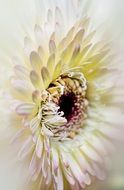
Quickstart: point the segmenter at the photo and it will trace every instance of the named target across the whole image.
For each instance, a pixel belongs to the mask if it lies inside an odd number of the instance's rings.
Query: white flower
[[[55,1],[46,2],[41,1],[41,11],[43,10],[42,18],[37,12],[34,28],[24,37],[24,48],[20,46],[21,51],[17,48],[18,54],[14,53],[16,47],[13,48],[14,59],[13,57],[14,67],[14,71],[9,84],[9,92],[8,105],[11,101],[11,120],[17,117],[18,123],[17,133],[12,138],[13,145],[17,146],[19,138],[22,144],[18,146],[18,159],[24,162],[28,157],[29,163],[29,172],[32,180],[37,181],[38,189],[52,189],[57,190],[76,189],[74,190],[82,189],[91,184],[92,178],[104,179],[105,175],[104,170],[106,158],[113,147],[113,139],[119,139],[121,134],[120,127],[123,119],[118,105],[121,100],[120,94],[121,90],[118,81],[118,74],[115,68],[115,58],[112,54],[112,45],[108,45],[107,39],[104,38],[103,35],[99,35],[99,28],[94,29],[92,15],[86,16],[83,12],[84,1]],[[15,126],[9,125],[10,130]]]

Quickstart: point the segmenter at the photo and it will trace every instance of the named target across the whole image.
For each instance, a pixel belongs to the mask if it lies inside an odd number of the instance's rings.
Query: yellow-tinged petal
[[[31,51],[30,57],[30,61],[33,69],[38,73],[40,73],[41,69],[43,65],[42,61],[40,57],[37,52],[33,51],[32,53]]]
[[[44,66],[41,70],[41,74],[45,88],[47,88],[50,83],[50,75],[48,69],[45,67]]]

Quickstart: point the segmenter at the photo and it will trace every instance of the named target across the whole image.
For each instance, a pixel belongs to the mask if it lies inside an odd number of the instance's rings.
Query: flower
[[[53,5],[55,7],[47,10],[47,17],[42,24],[36,23],[34,27],[35,42],[30,36],[26,36],[24,40],[24,51],[21,64],[17,62],[19,58],[15,55],[14,60],[15,64],[14,68],[14,72],[10,82],[12,99],[11,99],[13,111],[12,115],[19,118],[20,126],[12,140],[13,145],[16,144],[17,140],[21,139],[22,143],[18,153],[18,159],[23,160],[30,155],[29,173],[33,181],[38,181],[38,189],[54,189],[58,190],[69,189],[82,189],[91,184],[92,178],[104,179],[105,175],[104,170],[106,158],[113,147],[112,140],[120,137],[121,130],[116,127],[117,124],[114,116],[121,118],[120,112],[117,106],[117,97],[119,90],[117,86],[116,73],[113,68],[114,62],[111,50],[112,46],[107,43],[104,39],[97,39],[97,30],[93,30],[91,26],[90,18],[86,16],[82,16],[80,12],[73,13],[74,20],[70,25],[66,26],[66,18],[60,7]],[[74,5],[72,0],[68,6],[77,6],[78,2]],[[76,9],[79,11],[79,7]]]

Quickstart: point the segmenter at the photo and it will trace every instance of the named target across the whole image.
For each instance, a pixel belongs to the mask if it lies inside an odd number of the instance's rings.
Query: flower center
[[[60,139],[67,137],[68,138],[74,138],[75,134],[77,134],[80,128],[82,127],[87,115],[87,110],[88,102],[85,95],[86,95],[86,91],[87,87],[85,78],[84,77],[81,73],[78,73],[75,77],[71,72],[71,76],[70,74],[66,74],[61,76],[50,84],[47,90],[48,94],[49,93],[51,105],[54,104],[57,108],[56,116],[55,117],[59,124],[57,125],[56,126],[56,121],[54,121],[54,127],[48,127],[51,132],[52,132],[54,137],[61,137]],[[63,117],[65,119],[63,124],[61,121]],[[60,123],[59,122],[59,116],[60,118],[61,116]]]
[[[60,97],[59,102],[59,104],[58,104],[60,108],[59,111],[63,111],[64,115],[64,116],[67,120],[69,122],[73,116],[74,112],[75,110],[76,112],[76,107],[75,103],[77,102],[77,98],[73,92],[69,92],[69,93],[64,94]]]

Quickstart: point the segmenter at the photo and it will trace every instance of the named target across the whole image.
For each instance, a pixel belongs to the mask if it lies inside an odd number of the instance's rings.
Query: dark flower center
[[[56,128],[54,128],[54,136],[56,137],[61,136],[65,136],[70,138],[74,138],[75,134],[79,132],[78,131],[83,125],[85,118],[86,120],[87,114],[87,108],[88,102],[85,96],[86,94],[86,88],[87,90],[85,79],[82,77],[84,80],[81,81],[76,78],[72,78],[68,76],[62,76],[50,84],[48,89],[47,90],[50,94],[52,98],[51,100],[59,107],[58,113],[63,113],[62,117],[66,118],[67,121],[66,124],[60,126]]]
[[[64,116],[67,120],[68,122],[73,116],[73,114],[76,108],[75,103],[77,100],[77,99],[74,93],[73,92],[69,92],[71,93],[64,94],[60,97],[59,102],[59,104],[58,104],[60,108],[59,111],[63,111],[64,112]]]

